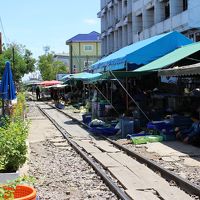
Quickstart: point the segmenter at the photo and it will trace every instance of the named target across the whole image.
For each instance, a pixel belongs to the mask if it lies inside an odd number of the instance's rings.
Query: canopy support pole
[[[127,94],[130,98],[135,104],[142,113],[146,118],[148,121],[151,121],[145,113],[141,108],[139,105],[133,98],[123,85],[119,80],[114,74],[112,71],[108,71],[113,75],[111,76],[115,76],[114,77],[117,81]]]
[[[128,102],[129,104],[128,94],[126,92],[126,107],[127,111],[129,107]],[[127,76],[125,80],[126,82],[125,81],[126,91],[128,91],[128,80]],[[127,71],[127,67],[128,67],[126,62],[126,73]]]
[[[110,92],[111,98],[111,105],[113,101],[113,91],[112,93],[113,85],[113,81],[111,79],[110,83],[111,81],[111,87],[109,88],[111,88]]]

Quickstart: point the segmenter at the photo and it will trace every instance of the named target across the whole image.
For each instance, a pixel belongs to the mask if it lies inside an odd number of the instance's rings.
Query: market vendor
[[[197,113],[193,113],[191,117],[191,118],[193,122],[190,128],[185,130],[180,130],[178,127],[176,128],[175,129],[176,138],[179,139],[185,143],[191,144],[196,146],[200,146],[200,125],[199,114]]]

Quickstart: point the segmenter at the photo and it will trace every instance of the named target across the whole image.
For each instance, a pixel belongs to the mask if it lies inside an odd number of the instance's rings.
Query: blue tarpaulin
[[[192,40],[191,40],[180,33],[176,32],[168,32],[170,33],[163,34],[144,40],[135,43],[125,47],[121,49],[98,61],[91,66],[91,70],[94,72],[101,72],[105,71],[118,70],[126,68],[126,66],[132,66],[134,70],[135,69],[141,66],[149,63],[182,46],[193,43],[192,42]]]
[[[4,100],[12,100],[16,98],[16,93],[15,86],[13,80],[12,72],[11,69],[10,62],[6,62],[4,72],[2,78],[0,90],[0,98],[2,98]]]

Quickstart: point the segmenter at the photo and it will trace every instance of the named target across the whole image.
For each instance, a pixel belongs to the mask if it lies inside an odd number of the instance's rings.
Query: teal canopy
[[[70,77],[69,75],[68,80],[82,80],[80,81],[87,82],[94,81],[100,78],[102,75],[101,73],[95,73],[81,72],[82,73],[70,74]]]
[[[70,78],[76,79],[79,80],[89,80],[97,78],[101,76],[103,74],[99,73],[94,73],[94,74],[86,72],[80,72],[82,73],[77,73],[70,76]]]
[[[94,72],[101,72],[117,70],[121,70],[126,68],[126,66],[131,67],[133,71],[134,70],[143,65],[145,65],[169,53],[182,46],[193,43],[192,42],[192,40],[191,40],[180,33],[176,32],[171,32],[167,33],[152,37],[145,40],[140,41],[125,47],[115,52],[91,65],[91,70]]]

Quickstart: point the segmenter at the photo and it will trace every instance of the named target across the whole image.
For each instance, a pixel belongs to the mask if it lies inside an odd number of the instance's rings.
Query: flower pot
[[[17,185],[16,189],[11,188],[7,188],[7,190],[10,190],[14,192],[14,200],[36,200],[36,190],[33,188],[29,186],[23,185]]]
[[[0,173],[0,183],[4,183],[2,184],[9,182],[7,181],[11,181],[17,179],[19,176],[19,171],[15,172],[9,173]]]

